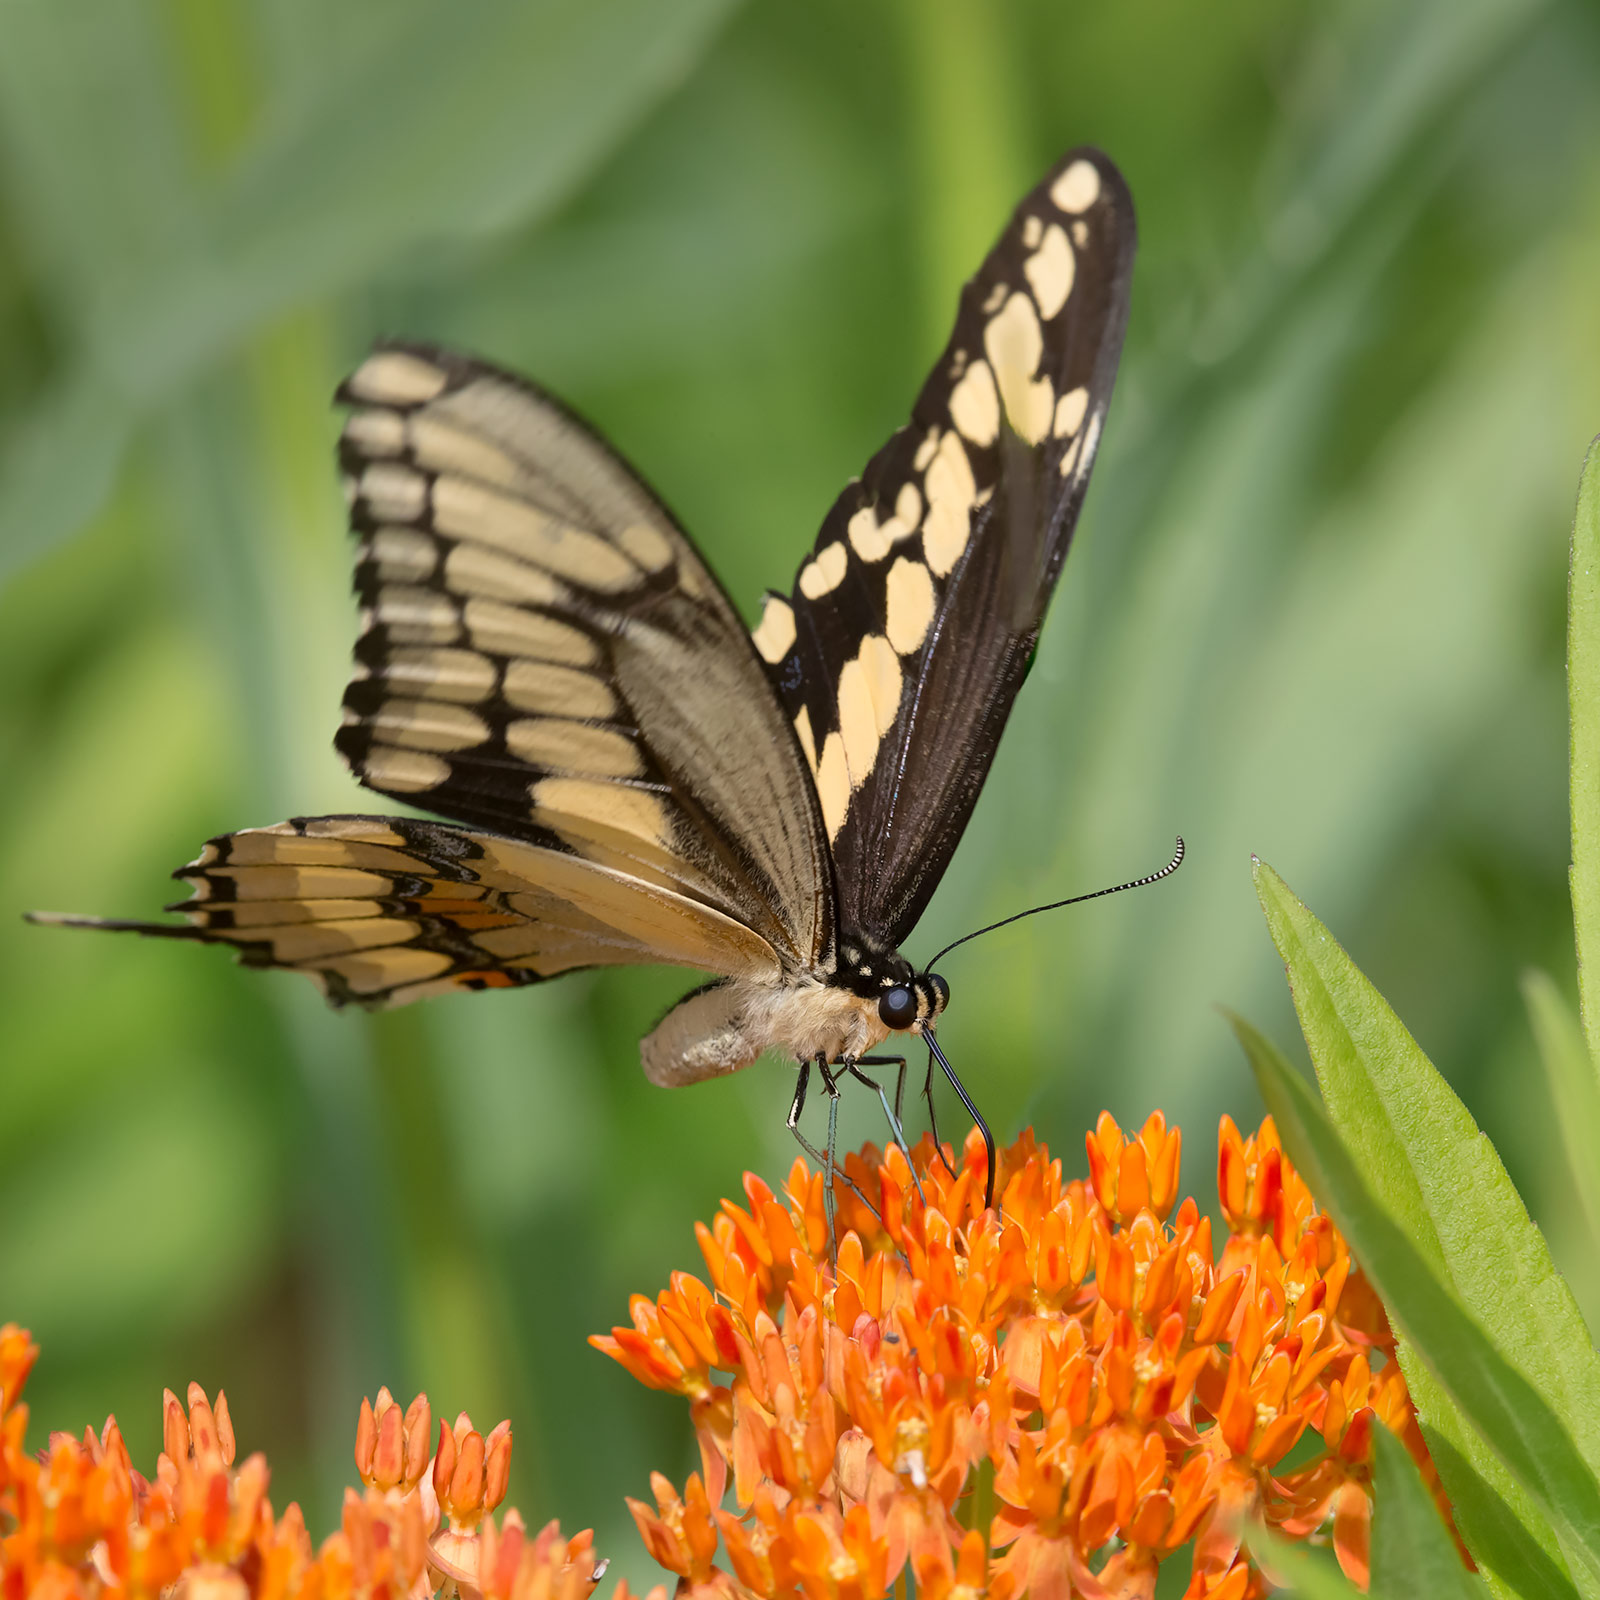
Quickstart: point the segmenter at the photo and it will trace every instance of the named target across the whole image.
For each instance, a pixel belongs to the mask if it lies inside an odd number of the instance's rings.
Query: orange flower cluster
[[[654,1476],[654,1505],[628,1502],[651,1554],[701,1600],[880,1600],[909,1568],[924,1599],[1136,1600],[1153,1595],[1160,1563],[1192,1547],[1188,1596],[1242,1600],[1268,1591],[1242,1540],[1254,1521],[1293,1539],[1330,1539],[1346,1574],[1367,1583],[1372,1426],[1379,1421],[1401,1436],[1439,1494],[1383,1314],[1335,1229],[1284,1157],[1270,1119],[1249,1141],[1223,1119],[1217,1177],[1227,1233],[1220,1255],[1193,1199],[1176,1208],[1181,1137],[1157,1112],[1130,1141],[1107,1114],[1088,1138],[1089,1180],[1064,1182],[1060,1164],[1027,1133],[1001,1157],[998,1209],[984,1210],[985,1150],[974,1134],[955,1172],[926,1137],[907,1160],[900,1148],[851,1156],[835,1192],[842,1231],[836,1266],[829,1262],[821,1177],[797,1160],[782,1195],[747,1174],[745,1207],[729,1202],[698,1236],[711,1286],[680,1272],[658,1299],[633,1298],[632,1325],[591,1341],[648,1385],[688,1397],[703,1465],[681,1492]]]
[[[386,1390],[361,1407],[355,1455],[364,1491],[346,1490],[341,1528],[314,1551],[298,1505],[276,1516],[267,1497],[268,1469],[260,1453],[236,1466],[235,1436],[225,1397],[219,1391],[214,1407],[198,1384],[190,1385],[186,1409],[169,1389],[164,1396],[163,1448],[152,1479],[134,1469],[114,1417],[79,1440],[58,1432],[38,1458],[24,1450],[28,1411],[18,1398],[39,1351],[23,1329],[0,1326],[0,1596],[5,1600],[141,1600],[166,1595],[191,1600],[418,1600],[444,1590],[487,1600],[588,1600],[600,1576],[588,1531],[566,1541],[554,1521],[532,1538],[514,1509],[497,1525],[492,1513],[506,1491],[511,1445],[508,1423],[480,1436],[465,1413],[441,1428],[430,1460],[431,1408],[420,1394],[403,1413]]]

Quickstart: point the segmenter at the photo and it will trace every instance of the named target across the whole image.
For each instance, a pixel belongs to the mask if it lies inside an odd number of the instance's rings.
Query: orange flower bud
[[[39,1348],[32,1340],[28,1332],[15,1323],[0,1324],[0,1414],[10,1411],[16,1404],[39,1353]]]
[[[512,1440],[509,1421],[502,1421],[491,1433],[487,1441],[473,1428],[467,1412],[459,1413],[453,1428],[441,1422],[439,1445],[434,1459],[433,1486],[440,1509],[448,1516],[453,1531],[468,1532],[503,1498],[508,1481]]]

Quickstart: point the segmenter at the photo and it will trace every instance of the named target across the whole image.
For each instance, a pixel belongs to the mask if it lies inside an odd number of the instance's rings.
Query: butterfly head
[[[879,1019],[891,1030],[920,1032],[934,1023],[948,1003],[950,989],[941,976],[931,973],[913,974],[908,981],[895,983],[880,994],[878,1003]]]
[[[932,972],[919,973],[897,950],[876,948],[863,939],[846,939],[841,945],[835,982],[867,1000],[875,1000],[879,1020],[887,1030],[919,1032],[933,1025],[948,1003],[949,989],[943,978]]]

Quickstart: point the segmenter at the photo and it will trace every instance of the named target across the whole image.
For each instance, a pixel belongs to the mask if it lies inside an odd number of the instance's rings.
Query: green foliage
[[[1464,1570],[1456,1547],[1442,1521],[1416,1465],[1400,1440],[1386,1428],[1374,1429],[1376,1497],[1372,1533],[1371,1594],[1397,1600],[1422,1595],[1442,1600],[1466,1600],[1485,1594],[1484,1584]]]
[[[1154,867],[1181,830],[1191,859],[1160,889],[1021,924],[954,957],[947,1043],[997,1129],[1030,1120],[1068,1152],[1103,1104],[1134,1125],[1159,1103],[1202,1152],[1218,1113],[1250,1093],[1210,1001],[1285,1020],[1240,869],[1251,847],[1294,865],[1296,882],[1346,936],[1486,1125],[1586,1306],[1600,1294],[1591,1248],[1570,1231],[1515,972],[1569,962],[1559,749],[1563,482],[1599,411],[1600,55],[1591,0],[1355,0],[1063,7],[1048,0],[743,7],[594,0],[463,8],[432,0],[175,0],[75,9],[16,0],[0,54],[0,816],[0,1304],[45,1340],[30,1394],[38,1426],[74,1428],[111,1406],[141,1459],[157,1448],[160,1386],[225,1382],[243,1441],[269,1451],[280,1496],[335,1505],[359,1397],[381,1383],[518,1424],[512,1496],[528,1513],[590,1523],[631,1581],[651,1578],[617,1497],[694,1463],[681,1415],[581,1346],[693,1255],[691,1227],[751,1166],[775,1177],[788,1162],[785,1072],[773,1065],[674,1096],[642,1083],[635,1042],[688,979],[629,972],[415,1008],[375,1025],[207,953],[23,928],[28,907],[145,914],[170,896],[166,873],[214,832],[306,812],[374,809],[328,751],[354,629],[328,395],[377,332],[448,339],[531,373],[593,415],[681,513],[742,605],[789,579],[832,497],[898,423],[945,333],[956,290],[1021,190],[1068,144],[1092,139],[1123,165],[1139,206],[1142,241],[1127,354],[1087,512],[1038,659],[968,837],[911,954],[1022,906]],[[1524,1571],[1558,1573],[1550,1548],[1525,1532]],[[872,1105],[848,1105],[850,1138],[880,1134]]]
[[[1233,1024],[1288,1151],[1338,1221],[1401,1336],[1400,1358],[1461,1532],[1497,1594],[1600,1593],[1600,1363],[1578,1308],[1494,1149],[1373,985],[1274,871],[1257,862],[1256,887],[1289,983],[1321,1092],[1321,1102],[1266,1038],[1238,1017]],[[1595,458],[1591,455],[1574,528],[1569,636],[1572,731],[1573,904],[1580,954],[1594,886],[1590,878],[1594,797],[1585,773],[1599,705],[1590,679],[1600,659],[1600,611],[1589,599]],[[1575,1117],[1566,1142],[1578,1166],[1593,1163],[1594,1063],[1555,984],[1541,974],[1528,983],[1529,1001],[1560,1111]],[[1374,1556],[1373,1592],[1423,1579]],[[1388,1515],[1410,1517],[1403,1483]],[[1421,1561],[1426,1540],[1406,1541],[1412,1559]]]
[[[1572,840],[1571,892],[1574,912],[1583,1021],[1592,1056],[1600,1056],[1600,997],[1595,987],[1600,978],[1600,440],[1590,446],[1582,477],[1573,529],[1569,575],[1568,668],[1570,751],[1569,781]]]
[[[1428,1259],[1368,1187],[1365,1173],[1303,1080],[1267,1040],[1239,1018],[1234,1025],[1289,1154],[1337,1220],[1400,1333],[1438,1379],[1475,1437],[1476,1464],[1493,1458],[1505,1466],[1553,1529],[1570,1564],[1576,1556],[1581,1567],[1572,1574],[1584,1593],[1595,1593],[1600,1582],[1600,1488],[1568,1432],[1570,1421],[1547,1404],[1532,1384],[1500,1354],[1491,1335],[1464,1309]],[[1509,1592],[1519,1592],[1517,1569],[1497,1565],[1507,1530],[1464,1528],[1469,1545]],[[1538,1518],[1512,1503],[1507,1506],[1537,1539],[1544,1530]],[[1518,1308],[1532,1315],[1532,1304]]]
[[[1592,1236],[1600,1239],[1600,1079],[1577,1017],[1550,975],[1536,970],[1525,975],[1523,985],[1532,1024],[1550,1087],[1555,1123]]]

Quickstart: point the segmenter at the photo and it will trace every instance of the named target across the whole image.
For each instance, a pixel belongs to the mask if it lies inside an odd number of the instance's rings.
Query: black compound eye
[[[904,985],[896,985],[883,993],[879,1002],[880,1018],[886,1026],[899,1030],[907,1029],[916,1021],[918,1012],[918,1001],[912,989]]]

